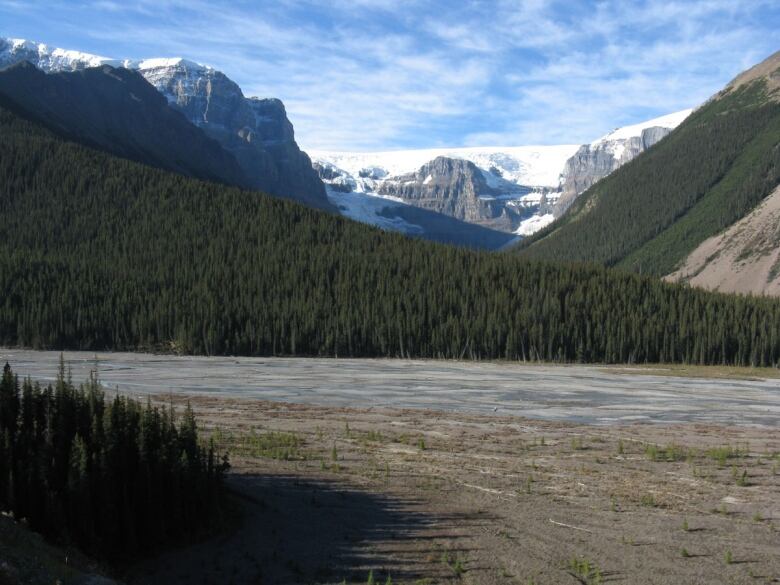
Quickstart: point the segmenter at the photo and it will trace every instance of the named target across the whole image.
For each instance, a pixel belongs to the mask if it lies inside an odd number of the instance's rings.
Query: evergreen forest
[[[159,550],[160,546],[187,541],[211,530],[221,522],[224,505],[223,475],[228,467],[227,456],[219,457],[212,444],[206,447],[199,440],[195,417],[189,405],[179,421],[173,407],[157,407],[120,396],[107,398],[95,376],[76,388],[61,369],[55,384],[43,387],[26,379],[22,384],[6,363],[0,381],[0,509],[11,511],[16,519],[25,519],[32,529],[60,542],[75,544],[95,556],[116,561]]]
[[[8,111],[0,109],[0,344],[33,348],[147,350],[216,355],[367,356],[608,362],[672,362],[774,366],[780,359],[780,302],[772,299],[722,295],[664,283],[654,278],[592,266],[526,259],[518,255],[480,252],[410,239],[262,194],[176,175],[71,143]],[[125,405],[115,412],[136,411],[138,406]],[[66,482],[67,472],[59,467],[59,482]]]

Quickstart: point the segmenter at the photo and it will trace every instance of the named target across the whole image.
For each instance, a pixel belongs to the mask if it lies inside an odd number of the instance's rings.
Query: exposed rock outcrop
[[[414,172],[389,179],[381,183],[378,190],[379,194],[398,197],[415,206],[447,215],[460,220],[487,226],[505,231],[511,231],[513,222],[510,212],[497,198],[502,195],[501,191],[489,185],[482,171],[473,163],[467,160],[438,157]]]
[[[654,126],[642,130],[640,135],[622,139],[612,140],[601,140],[594,143],[581,146],[575,155],[567,161],[563,173],[562,193],[552,210],[557,218],[565,212],[577,196],[633,158],[656,143],[671,132],[674,128]]]
[[[581,146],[573,156],[567,160],[562,173],[561,194],[552,209],[552,213],[556,217],[563,215],[577,197],[593,185],[658,142],[670,133],[689,116],[692,110],[687,109],[637,124],[618,128],[594,142]]]
[[[281,101],[277,99],[246,98],[237,84],[219,71],[183,59],[142,61],[138,70],[169,102],[192,122],[218,141],[235,156],[253,186],[275,195],[291,197],[318,208],[329,208],[323,184],[312,167],[310,158],[299,149],[294,139],[294,131]]]

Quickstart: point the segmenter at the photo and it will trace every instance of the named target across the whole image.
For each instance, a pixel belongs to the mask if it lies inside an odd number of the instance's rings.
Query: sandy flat
[[[425,408],[472,413],[490,413],[518,415],[531,418],[603,425],[633,422],[697,422],[736,425],[780,426],[780,380],[732,380],[658,376],[641,369],[627,374],[625,369],[590,366],[525,365],[508,363],[372,359],[185,357],[131,353],[66,352],[63,357],[72,369],[74,382],[84,380],[96,363],[102,382],[109,388],[132,394],[166,393],[249,398],[326,406]],[[60,353],[1,349],[0,360],[9,361],[18,374],[45,381],[55,379]]]

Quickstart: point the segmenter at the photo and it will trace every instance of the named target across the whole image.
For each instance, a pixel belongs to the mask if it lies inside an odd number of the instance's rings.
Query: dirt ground
[[[192,404],[203,421],[203,431],[232,453],[229,483],[244,511],[242,524],[220,536],[190,548],[169,552],[136,568],[131,583],[256,583],[531,584],[666,583],[671,584],[780,583],[780,429],[683,424],[663,425],[585,426],[494,415],[473,415],[425,410],[351,409],[213,397],[192,397]],[[177,395],[172,400],[181,406],[186,398]]]

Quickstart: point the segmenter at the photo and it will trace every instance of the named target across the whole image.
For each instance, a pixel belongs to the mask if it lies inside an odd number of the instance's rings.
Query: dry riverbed
[[[367,583],[371,572],[375,583],[414,584],[452,583],[481,584],[672,583],[676,584],[763,583],[780,582],[780,431],[775,428],[689,423],[600,426],[438,410],[320,406],[194,394],[190,398],[206,429],[231,455],[230,483],[244,511],[244,521],[233,531],[200,545],[169,553],[138,568],[135,583]],[[157,398],[182,405],[187,396],[176,394]]]

